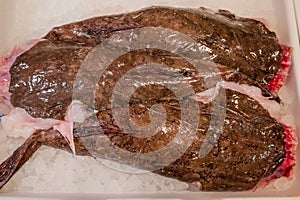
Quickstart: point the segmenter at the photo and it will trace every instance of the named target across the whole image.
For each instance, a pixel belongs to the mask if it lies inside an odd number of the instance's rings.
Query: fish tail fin
[[[36,131],[38,132],[33,133],[21,146],[14,151],[14,153],[3,162],[1,163],[0,168],[0,189],[7,183],[18,170],[22,167],[39,148],[42,144],[39,140],[40,134],[41,131]]]

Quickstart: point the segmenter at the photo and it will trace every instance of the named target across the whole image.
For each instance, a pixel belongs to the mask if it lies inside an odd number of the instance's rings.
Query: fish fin
[[[20,168],[28,161],[33,154],[33,153],[37,151],[42,144],[39,140],[42,131],[37,131],[31,135],[19,148],[15,150],[13,154],[4,161],[0,166],[0,189],[5,185]]]

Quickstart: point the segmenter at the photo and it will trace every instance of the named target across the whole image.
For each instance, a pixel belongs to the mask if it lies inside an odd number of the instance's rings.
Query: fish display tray
[[[293,65],[286,86],[289,95],[292,113],[295,120],[296,133],[299,139],[300,133],[300,105],[299,101],[300,97],[300,56],[299,39],[297,25],[297,13],[300,17],[300,3],[296,0],[254,0],[167,0],[132,0],[128,1],[122,0],[103,1],[95,0],[54,0],[50,1],[44,0],[29,0],[23,1],[13,0],[0,1],[0,58],[8,53],[15,45],[24,43],[26,41],[44,36],[52,27],[96,16],[122,13],[136,10],[153,5],[160,6],[171,6],[185,8],[189,8],[206,7],[214,10],[221,9],[226,9],[232,12],[238,16],[247,17],[263,20],[271,30],[275,31],[278,36],[281,43],[289,45],[293,47]],[[112,199],[123,199],[133,200],[142,199],[151,199],[155,200],[164,199],[174,200],[201,199],[222,199],[226,200],[233,199],[243,199],[247,198],[252,199],[300,199],[300,168],[298,163],[300,162],[300,149],[297,147],[296,158],[296,163],[293,179],[287,186],[283,183],[282,189],[275,190],[269,189],[256,191],[238,192],[179,192],[177,191],[165,193],[161,192],[155,193],[121,193],[115,194],[113,190],[106,193],[63,193],[54,191],[50,193],[22,193],[17,191],[0,193],[0,200],[9,199],[13,200],[24,199]],[[296,7],[298,7],[298,13],[294,12]],[[116,185],[116,187],[126,187],[120,186]]]

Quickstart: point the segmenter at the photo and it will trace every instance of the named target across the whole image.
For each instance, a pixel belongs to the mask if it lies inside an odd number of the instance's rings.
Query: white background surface
[[[298,34],[300,37],[300,0],[293,0],[294,2],[295,11],[297,20],[298,28]],[[300,41],[299,42],[300,44]]]

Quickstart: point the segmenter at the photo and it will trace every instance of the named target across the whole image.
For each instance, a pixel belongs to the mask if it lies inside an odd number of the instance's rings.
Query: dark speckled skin
[[[216,14],[203,8],[196,10],[189,10],[158,7],[153,7],[144,10],[126,14],[94,18],[54,28],[44,37],[46,40],[39,43],[30,50],[18,58],[11,69],[12,79],[10,90],[12,93],[12,102],[14,106],[23,107],[34,117],[40,116],[45,118],[50,117],[52,118],[63,119],[64,112],[71,101],[70,97],[73,83],[77,70],[87,54],[98,44],[105,38],[112,36],[117,31],[141,27],[162,27],[172,29],[187,35],[196,41],[208,47],[212,50],[210,54],[214,62],[226,67],[223,79],[225,80],[256,85],[264,90],[265,95],[272,95],[265,87],[273,78],[280,68],[280,64],[282,57],[281,48],[274,33],[270,31],[260,22],[251,19],[234,17],[233,15],[225,11],[220,11]],[[43,81],[36,84],[37,79],[32,79],[34,75],[38,75]],[[21,65],[29,65],[28,69]],[[36,106],[40,109],[35,110]],[[39,93],[43,90],[43,94]],[[25,82],[28,84],[21,84]]]
[[[170,28],[183,33],[212,49],[211,55],[214,62],[218,63],[224,80],[250,84],[264,88],[269,83],[280,68],[281,54],[281,48],[274,33],[269,31],[262,23],[251,19],[238,18],[226,11],[219,11],[216,15],[203,8],[194,10],[154,7],[127,14],[94,18],[54,28],[45,36],[45,40],[40,42],[22,55],[18,57],[11,69],[11,101],[14,106],[24,108],[34,117],[64,119],[67,108],[72,99],[72,87],[80,65],[88,53],[105,38],[110,37],[116,31],[149,26]],[[272,175],[285,159],[285,134],[283,126],[270,116],[268,112],[255,100],[246,95],[226,89],[226,103],[220,107],[226,107],[226,118],[224,122],[223,133],[211,152],[204,158],[199,158],[198,154],[209,125],[210,115],[210,104],[198,103],[200,108],[200,118],[198,130],[192,144],[186,152],[173,163],[155,172],[161,175],[173,178],[190,183],[200,181],[202,190],[209,191],[236,191],[253,189],[263,178]],[[150,138],[136,138],[130,135],[130,130],[124,133],[115,125],[111,116],[112,111],[106,100],[111,89],[103,90],[99,89],[96,94],[96,106],[101,127],[110,140],[106,140],[93,129],[91,131],[74,129],[76,153],[80,155],[91,155],[83,144],[87,142],[94,148],[103,147],[99,152],[102,157],[146,169],[158,158],[149,159],[146,163],[132,163],[126,157],[116,159],[107,146],[112,144],[132,152],[149,152],[157,150],[165,145],[176,135],[180,118],[180,107],[174,95],[164,88],[156,87],[154,91],[144,88],[138,91],[133,95],[130,110],[131,118],[141,125],[149,124],[149,113],[146,109],[157,103],[166,107],[168,134],[158,133]],[[174,54],[155,49],[132,51],[111,64],[111,70],[115,72],[114,64],[131,62],[128,68],[145,63],[152,62],[168,65],[176,69],[173,75],[183,74],[197,93],[207,89],[203,79],[192,73],[193,69],[185,60]],[[42,144],[65,150],[70,151],[66,142],[58,132],[51,129],[46,131],[39,131],[35,133],[6,161],[0,165],[0,188],[4,185],[9,179],[30,157]],[[116,77],[103,80],[114,83]],[[137,112],[142,118],[136,117]]]
[[[177,9],[161,7],[153,7],[139,11],[125,14],[110,16],[92,18],[87,20],[66,25],[55,28],[47,34],[45,38],[54,41],[62,41],[74,43],[75,42],[84,45],[97,45],[105,38],[110,37],[114,32],[141,27],[161,27],[171,29],[185,34],[200,43],[208,47],[213,51],[210,54],[214,62],[242,72],[262,86],[264,86],[273,79],[280,67],[280,63],[282,58],[281,47],[277,40],[275,33],[267,29],[263,23],[253,19],[236,17],[228,11],[220,10],[217,14],[205,8],[194,9]]]
[[[285,159],[285,134],[283,126],[274,119],[270,117],[269,113],[256,101],[243,94],[230,90],[226,90],[227,101],[226,110],[227,114],[222,134],[217,143],[209,154],[203,158],[198,157],[199,150],[208,127],[208,123],[204,123],[210,118],[207,113],[208,105],[201,104],[201,118],[196,136],[192,144],[184,154],[171,164],[154,172],[161,175],[177,179],[188,183],[197,182],[201,182],[201,190],[208,191],[237,191],[253,189],[261,180],[273,174]],[[144,139],[133,137],[130,132],[124,133],[115,125],[111,118],[111,110],[106,110],[98,114],[101,123],[101,127],[107,137],[102,134],[95,128],[85,128],[84,130],[74,129],[76,155],[93,156],[95,151],[102,158],[108,159],[140,168],[151,169],[158,159],[164,159],[163,155],[159,158],[154,157],[142,162],[135,162],[129,157],[116,157],[112,152],[112,147],[120,147],[132,152],[151,152],[163,147],[177,134],[178,123],[167,123],[170,127],[170,131],[167,135],[160,132],[150,138]],[[71,152],[67,142],[58,132],[51,129],[46,131],[39,131],[33,134],[13,155],[0,165],[0,186],[3,186],[9,179],[30,157],[41,145],[45,145]],[[167,107],[167,113],[172,114],[170,119],[175,118],[180,109],[175,105]],[[139,106],[131,106],[132,111],[138,109],[140,112]],[[165,102],[163,105],[167,106],[169,102]],[[142,105],[149,106],[147,102]],[[134,113],[132,117],[134,120]]]

